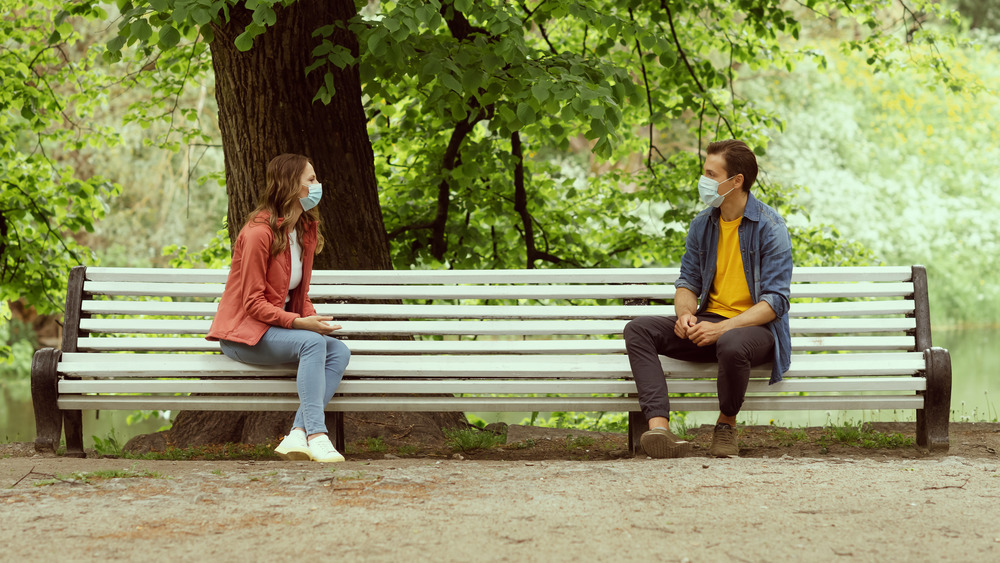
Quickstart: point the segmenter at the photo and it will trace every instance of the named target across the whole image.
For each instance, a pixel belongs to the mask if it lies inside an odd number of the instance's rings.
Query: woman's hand
[[[300,317],[293,320],[292,325],[293,329],[309,330],[324,335],[328,335],[342,328],[339,324],[330,325],[325,321],[332,321],[333,317],[317,316]]]

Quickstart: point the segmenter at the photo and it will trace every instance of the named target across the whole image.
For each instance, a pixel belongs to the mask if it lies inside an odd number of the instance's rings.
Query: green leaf
[[[126,35],[118,35],[109,41],[107,45],[108,50],[112,52],[118,52],[124,47],[126,40]]]
[[[198,7],[191,11],[191,17],[198,26],[203,26],[211,22],[213,18],[213,15],[211,11],[205,8]]]
[[[535,112],[530,105],[524,102],[520,102],[517,107],[517,116],[521,123],[525,125],[535,122]]]
[[[171,24],[164,24],[159,30],[159,34],[158,47],[162,50],[167,50],[177,45],[180,39],[180,34]]]
[[[475,92],[482,82],[483,74],[481,70],[477,68],[470,68],[465,71],[462,76],[462,84],[464,91],[471,92]]]
[[[540,103],[544,102],[549,96],[549,91],[546,83],[541,82],[537,82],[531,86],[531,92],[535,99]]]
[[[458,93],[463,92],[462,85],[451,73],[445,73],[441,75],[439,79],[443,85],[452,90]]]

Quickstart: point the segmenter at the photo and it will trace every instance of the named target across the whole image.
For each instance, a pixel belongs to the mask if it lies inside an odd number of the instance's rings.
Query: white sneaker
[[[291,430],[280,443],[274,451],[280,457],[285,460],[308,461],[312,459],[310,451],[307,442],[306,434],[304,430],[295,428]]]
[[[308,447],[312,461],[323,462],[342,462],[346,460],[334,447],[329,438],[326,434],[321,434],[308,440]]]

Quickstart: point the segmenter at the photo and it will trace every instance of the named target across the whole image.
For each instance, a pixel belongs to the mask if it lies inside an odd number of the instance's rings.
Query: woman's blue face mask
[[[317,206],[320,201],[322,194],[322,184],[318,183],[308,185],[308,196],[300,198],[300,202],[304,211],[308,211]]]

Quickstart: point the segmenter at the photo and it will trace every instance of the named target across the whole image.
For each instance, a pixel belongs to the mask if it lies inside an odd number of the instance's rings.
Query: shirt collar
[[[753,192],[749,193],[742,217],[755,222],[759,222],[761,213],[761,203],[754,197]],[[718,224],[721,216],[721,208],[713,208],[711,212],[713,223]]]

